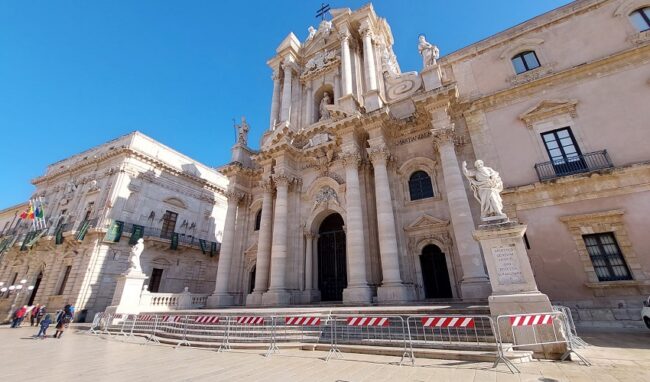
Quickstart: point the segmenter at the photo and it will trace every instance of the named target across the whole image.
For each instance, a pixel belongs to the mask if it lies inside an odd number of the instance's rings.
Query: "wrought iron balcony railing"
[[[565,176],[608,168],[612,168],[613,165],[606,150],[599,151],[570,157],[566,157],[547,162],[539,163],[534,166],[540,181],[549,180]]]
[[[178,234],[178,241],[179,245],[182,245],[194,247],[201,249],[201,241],[203,241],[207,251],[209,251],[213,241],[216,243],[216,253],[220,252],[221,243],[208,239],[197,236],[194,232],[190,231],[180,232],[174,232],[164,231],[160,228],[148,226],[141,226],[143,231],[141,236],[146,237],[153,237],[171,240],[174,233]],[[125,223],[123,227],[123,232],[128,233],[132,233],[134,229],[134,223]]]

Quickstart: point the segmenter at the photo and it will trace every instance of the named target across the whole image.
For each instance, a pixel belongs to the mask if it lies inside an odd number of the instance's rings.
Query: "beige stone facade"
[[[618,1],[580,0],[557,9],[436,60],[427,55],[421,72],[401,73],[392,49],[393,39],[387,21],[377,16],[370,4],[358,10],[338,9],[304,42],[289,34],[270,61],[274,84],[269,130],[262,137],[259,152],[238,143],[223,173],[230,179],[227,221],[216,288],[210,306],[307,304],[322,301],[399,303],[441,298],[484,299],[490,292],[483,257],[471,231],[480,223],[478,208],[461,174],[460,164],[480,159],[500,172],[506,188],[503,194],[507,214],[528,226],[525,241],[539,288],[555,302],[570,305],[586,321],[634,320],[648,287],[650,264],[646,216],[650,211],[650,153],[645,142],[650,141],[650,37],[632,21],[633,12],[650,6],[645,0]]]
[[[33,180],[36,189],[32,199],[41,198],[45,204],[45,216],[48,226],[46,230],[34,229],[31,220],[20,218],[20,214],[28,208],[28,202],[0,212],[0,227],[4,227],[0,241],[3,247],[0,256],[0,281],[7,286],[26,280],[26,286],[35,285],[34,293],[22,291],[21,295],[5,292],[0,294],[0,312],[5,312],[12,306],[28,303],[45,304],[53,311],[67,303],[74,304],[82,319],[104,310],[112,301],[118,276],[127,270],[130,247],[139,235],[145,239],[145,250],[141,258],[143,270],[149,278],[146,282],[154,292],[182,292],[186,286],[192,293],[209,293],[213,289],[217,266],[218,247],[224,226],[226,179],[215,170],[196,162],[140,133],[135,132],[48,166],[44,175]],[[106,232],[122,223],[122,238],[110,237]],[[171,248],[173,234],[178,234],[177,248]],[[31,232],[42,233],[36,240],[29,240]],[[203,251],[199,240],[204,241]]]

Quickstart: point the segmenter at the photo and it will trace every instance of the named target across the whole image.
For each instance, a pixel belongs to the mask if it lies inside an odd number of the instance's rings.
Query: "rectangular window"
[[[170,239],[174,232],[178,214],[174,212],[170,211],[166,211],[163,217],[163,223],[161,231],[161,237],[164,238]]]
[[[159,292],[162,277],[163,269],[153,268],[150,280],[148,287],[148,289],[151,293],[155,293]]]
[[[63,294],[69,277],[71,270],[72,266],[67,266],[65,270],[65,272],[63,278],[59,287],[57,295],[61,295]]]
[[[584,161],[580,150],[569,127],[562,128],[541,134],[543,140],[554,169],[557,175],[567,175],[584,171],[587,167]]]
[[[613,233],[606,233],[583,235],[583,239],[592,262],[599,281],[631,280],[632,278]]]

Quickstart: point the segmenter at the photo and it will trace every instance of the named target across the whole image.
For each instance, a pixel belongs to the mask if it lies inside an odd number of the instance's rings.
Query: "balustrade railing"
[[[614,167],[606,150],[599,151],[570,157],[565,157],[547,162],[539,163],[534,166],[540,181],[549,180],[565,176]]]
[[[142,291],[140,299],[140,310],[143,311],[152,312],[189,309],[197,309],[205,307],[207,303],[208,294],[200,294],[190,293],[186,288],[184,292],[178,293],[152,293],[146,290]]]

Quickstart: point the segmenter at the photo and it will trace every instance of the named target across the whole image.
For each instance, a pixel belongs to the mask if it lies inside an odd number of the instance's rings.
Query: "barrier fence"
[[[152,342],[159,343],[163,339],[168,343],[176,343],[175,347],[198,345],[218,348],[219,352],[232,350],[232,343],[242,348],[254,348],[262,344],[269,344],[265,354],[269,356],[280,351],[278,344],[293,344],[301,347],[306,344],[330,344],[325,361],[329,361],[331,357],[342,358],[341,349],[354,351],[356,346],[371,346],[397,349],[401,353],[400,366],[408,358],[414,366],[416,349],[468,349],[494,353],[496,360],[493,365],[494,369],[502,362],[514,373],[520,370],[508,359],[506,350],[527,348],[558,344],[566,344],[566,352],[561,356],[562,361],[573,354],[586,365],[591,365],[587,360],[575,351],[577,334],[567,315],[561,311],[533,314],[501,315],[495,320],[489,315],[411,315],[407,317],[396,315],[377,315],[314,313],[307,315],[239,315],[217,314],[144,314],[132,315],[97,313],[87,334],[124,336],[126,340],[144,335],[145,344]]]
[[[497,340],[500,344],[498,357],[493,366],[496,368],[500,362],[504,362],[511,372],[520,372],[518,368],[506,357],[503,351],[503,343],[505,339],[511,342],[512,349],[521,348],[528,348],[549,345],[565,345],[566,349],[562,355],[560,360],[566,360],[571,354],[575,354],[587,367],[592,364],[574,350],[569,332],[569,328],[567,316],[561,312],[542,312],[544,313],[526,314],[502,315],[497,317],[497,325],[498,335]]]
[[[559,305],[554,305],[552,310],[561,312],[567,317],[568,323],[568,330],[569,328],[568,334],[570,335],[570,339],[572,343],[575,348],[584,348],[588,346],[588,343],[582,339],[578,336],[577,332],[571,311],[568,307]]]

